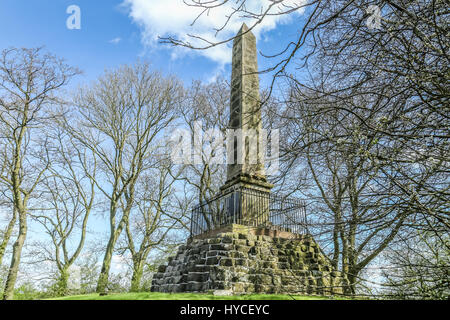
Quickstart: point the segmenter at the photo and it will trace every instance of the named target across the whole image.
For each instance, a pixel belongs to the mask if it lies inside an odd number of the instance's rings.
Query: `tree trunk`
[[[12,300],[14,297],[14,289],[19,269],[20,262],[22,249],[26,238],[27,232],[27,216],[26,212],[19,212],[19,233],[16,241],[13,247],[13,253],[4,292],[3,300]]]
[[[69,267],[71,266],[65,265],[60,271],[60,275],[58,279],[57,286],[57,292],[58,296],[64,296],[68,294],[68,287],[69,271]]]
[[[141,282],[143,274],[144,264],[140,261],[134,263],[133,273],[131,281],[131,285],[130,292],[139,292],[141,289]]]
[[[96,292],[99,293],[105,293],[107,288],[109,275],[114,248],[118,237],[116,234],[116,232],[112,232],[110,239],[109,239],[105,254],[103,261],[101,270],[97,284]]]
[[[13,216],[9,223],[4,235],[4,236],[0,245],[0,266],[2,265],[5,252],[13,231],[17,218],[17,212],[15,208],[13,210]]]
[[[350,269],[347,275],[348,283],[347,290],[349,295],[355,295],[356,293],[356,286],[358,275],[360,271],[353,268],[350,268]]]

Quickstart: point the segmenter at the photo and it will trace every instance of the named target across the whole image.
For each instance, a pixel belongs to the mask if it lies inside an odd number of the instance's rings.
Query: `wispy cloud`
[[[116,45],[118,44],[123,40],[119,37],[117,37],[115,38],[110,40],[109,43]]]
[[[217,34],[213,30],[222,26],[233,9],[235,1],[229,1],[205,14],[192,25],[192,23],[203,9],[195,7],[188,6],[181,0],[124,0],[122,5],[128,8],[130,19],[141,27],[141,40],[147,47],[155,48],[158,43],[158,37],[172,36],[184,41],[188,41],[194,45],[202,46],[204,43],[188,36],[188,34],[200,36],[211,41],[216,42],[232,37],[239,29],[243,21],[250,25],[252,22],[244,19],[238,15],[233,15],[228,24],[226,29]],[[191,53],[202,55],[222,65],[231,62],[231,46],[222,45],[206,50],[191,51]],[[296,13],[289,15],[269,15],[253,30],[258,39],[262,33],[274,29],[280,24],[289,22],[293,15],[304,13],[299,9]],[[268,7],[274,1],[268,0],[247,0],[246,5],[247,10],[257,12]],[[308,0],[283,0],[281,5],[290,6],[297,6],[306,2]],[[180,57],[184,55],[188,49],[177,47],[173,49],[172,58]],[[271,10],[275,12],[280,9],[275,6]]]

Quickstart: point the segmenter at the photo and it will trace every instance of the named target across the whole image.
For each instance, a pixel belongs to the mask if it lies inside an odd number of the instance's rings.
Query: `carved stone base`
[[[243,174],[241,174],[225,182],[225,184],[220,188],[222,193],[226,194],[228,192],[234,189],[245,188],[255,189],[260,191],[269,193],[274,186],[274,185],[268,182],[265,177]]]

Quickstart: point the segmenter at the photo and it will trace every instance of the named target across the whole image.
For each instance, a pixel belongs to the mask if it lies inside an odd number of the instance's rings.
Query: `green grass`
[[[106,296],[100,296],[96,294],[69,296],[53,299],[51,300],[325,300],[344,299],[341,297],[306,296],[298,295],[293,296],[278,294],[258,294],[234,296],[215,296],[211,294],[183,293],[173,293],[175,294],[165,293],[142,292],[140,293],[125,293],[109,294]]]

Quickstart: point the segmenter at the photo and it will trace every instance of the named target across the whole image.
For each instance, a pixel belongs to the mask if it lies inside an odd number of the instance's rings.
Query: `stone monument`
[[[257,58],[256,38],[244,23],[236,36],[233,44],[230,110],[230,117],[229,128],[234,130],[234,134],[226,138],[233,143],[228,143],[228,153],[227,180],[221,189],[223,195],[233,190],[245,188],[259,194],[258,199],[265,199],[265,201],[258,201],[259,210],[252,210],[255,206],[255,197],[244,195],[245,199],[241,199],[239,204],[241,216],[243,223],[255,225],[256,221],[260,224],[267,222],[269,206],[269,194],[273,185],[267,182],[264,165],[264,138],[261,131],[262,125],[259,80]],[[255,219],[255,212],[259,214],[259,219]]]
[[[270,191],[272,185],[268,184],[266,179],[264,167],[264,158],[261,131],[262,127],[258,69],[257,62],[256,37],[249,31],[247,26],[243,24],[234,41],[233,46],[231,86],[230,128],[237,130],[234,136],[234,144],[228,144],[234,148],[229,153],[227,176],[227,181],[222,189],[225,190],[230,186],[238,184],[243,184],[247,186],[256,187],[265,191]]]
[[[206,204],[200,204],[191,222],[191,235],[186,244],[180,247],[176,255],[170,258],[167,264],[160,266],[152,281],[152,292],[205,292],[219,290],[225,290],[231,294],[265,293],[330,294],[342,293],[344,279],[332,266],[330,261],[311,236],[297,228],[297,221],[286,223],[300,217],[292,212],[292,202],[280,202],[274,206],[275,197],[270,193],[273,185],[268,182],[265,173],[263,139],[261,132],[262,125],[257,60],[256,38],[244,23],[233,42],[230,118],[229,127],[235,130],[232,136],[227,137],[231,143],[232,148],[228,152],[227,180],[221,189],[221,194]],[[206,228],[193,228],[194,224],[198,224],[212,217]],[[211,207],[220,208],[220,211],[211,210]]]

